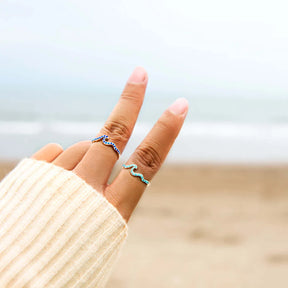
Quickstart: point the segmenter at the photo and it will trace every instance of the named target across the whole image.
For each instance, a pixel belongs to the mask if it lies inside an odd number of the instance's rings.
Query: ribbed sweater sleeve
[[[0,183],[0,288],[39,288],[46,287],[61,288],[83,287],[87,288],[104,287],[113,265],[127,235],[127,225],[115,207],[108,202],[105,198],[77,175],[53,164],[29,158],[24,158],[18,164]]]

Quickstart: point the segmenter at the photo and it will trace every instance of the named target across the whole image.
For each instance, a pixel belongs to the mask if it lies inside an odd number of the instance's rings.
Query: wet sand
[[[129,223],[129,237],[108,284],[107,288],[144,288],[148,287],[167,288],[171,287],[216,288],[235,288],[242,287],[249,288],[288,287],[288,166],[276,167],[192,165],[166,165],[155,178],[143,197]],[[0,167],[0,179],[10,170],[14,164],[2,163]]]

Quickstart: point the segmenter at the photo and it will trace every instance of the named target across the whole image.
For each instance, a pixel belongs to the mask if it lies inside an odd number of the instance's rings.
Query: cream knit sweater
[[[21,159],[18,164],[0,183],[0,288],[44,287],[63,288],[82,287],[89,288],[104,287],[114,262],[127,235],[127,227],[126,223],[114,206],[77,175],[53,164],[29,158]]]

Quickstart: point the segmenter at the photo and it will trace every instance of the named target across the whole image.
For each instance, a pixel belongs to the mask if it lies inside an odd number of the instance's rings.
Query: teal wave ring
[[[108,142],[109,137],[107,136],[109,135],[102,135],[102,136],[95,138],[92,140],[90,141],[93,143],[98,142],[102,140],[102,143],[108,146],[110,146],[114,149],[113,150],[117,153],[118,159],[120,155],[120,151],[117,147],[113,142]]]
[[[136,164],[132,164],[128,165],[123,164],[122,168],[123,166],[123,168],[127,169],[131,168],[130,173],[132,176],[139,177],[141,181],[147,185],[151,184],[150,183],[149,181],[145,179],[143,175],[141,173],[137,173],[134,171],[138,169],[138,168]]]

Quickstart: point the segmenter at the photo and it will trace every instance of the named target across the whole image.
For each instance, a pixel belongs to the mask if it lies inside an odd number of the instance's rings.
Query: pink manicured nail
[[[128,82],[133,83],[143,83],[145,81],[147,74],[146,70],[142,67],[136,67],[133,72],[130,76],[128,80]]]
[[[167,109],[174,114],[178,115],[182,115],[186,113],[187,113],[188,107],[188,101],[184,98],[179,98]]]

